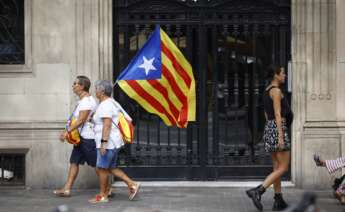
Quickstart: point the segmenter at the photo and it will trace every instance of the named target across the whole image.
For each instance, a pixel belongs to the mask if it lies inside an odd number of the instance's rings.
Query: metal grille
[[[17,153],[13,153],[13,149],[11,154],[11,150],[0,150],[0,186],[21,186],[25,185],[25,154],[22,150],[22,153],[18,153],[18,150],[16,151]]]
[[[261,100],[262,93],[265,87],[264,75],[265,69],[270,63],[279,63],[287,67],[287,62],[290,58],[290,0],[188,0],[119,0],[114,2],[114,63],[115,77],[128,64],[130,60],[143,45],[157,23],[162,27],[184,54],[192,65],[196,81],[197,103],[197,121],[189,125],[187,129],[167,128],[157,117],[146,112],[118,89],[115,89],[116,97],[129,110],[136,123],[136,133],[135,144],[127,147],[120,159],[120,164],[126,166],[128,171],[135,177],[149,179],[209,179],[232,178],[261,178],[271,170],[271,160],[264,150],[261,138],[264,121],[263,106]]]

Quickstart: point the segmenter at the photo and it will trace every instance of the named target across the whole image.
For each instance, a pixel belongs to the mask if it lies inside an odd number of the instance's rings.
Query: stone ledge
[[[45,130],[49,129],[56,130],[60,130],[64,128],[66,123],[64,122],[66,121],[23,121],[13,122],[7,121],[1,122],[0,120],[0,130]]]
[[[0,148],[0,154],[26,154],[29,150],[29,148]]]
[[[304,123],[303,127],[306,128],[344,128],[345,130],[345,121],[309,121],[305,123]]]

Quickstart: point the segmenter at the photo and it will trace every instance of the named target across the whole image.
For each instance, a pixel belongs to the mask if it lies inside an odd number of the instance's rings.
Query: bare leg
[[[111,171],[112,174],[120,179],[126,183],[128,187],[129,191],[129,200],[133,200],[138,192],[139,191],[140,183],[137,183],[135,182],[126,175],[121,169],[117,168],[113,169]]]
[[[285,151],[283,152],[276,152],[276,156],[278,163],[278,168],[271,173],[271,174],[267,176],[263,183],[263,187],[266,188],[267,188],[281,178],[282,175],[287,171],[288,171],[290,159],[290,153],[289,151]]]
[[[276,182],[275,180],[273,185],[274,187],[274,192],[277,193],[281,193],[281,177],[280,177],[278,178],[277,178]],[[273,170],[273,171],[277,171],[278,169],[278,160],[275,152],[270,156],[272,156]]]
[[[66,182],[63,188],[56,190],[54,190],[54,193],[59,196],[69,197],[70,195],[70,191],[77,176],[79,171],[79,165],[74,163],[71,163],[69,169],[68,177]]]
[[[108,179],[109,171],[106,169],[100,168],[96,168],[98,169],[98,173],[100,188],[100,195],[106,197],[107,197],[108,193]]]
[[[111,186],[109,178],[109,175],[108,178],[108,182],[106,190],[106,194],[108,195],[112,193],[110,190],[111,190]],[[95,173],[96,171],[97,177],[101,176],[99,174],[99,169],[97,168],[95,168]],[[112,174],[111,173],[108,169],[107,173],[108,171],[108,174]]]
[[[121,169],[117,168],[113,169],[111,169],[111,173],[115,176],[117,177],[126,183],[129,188],[133,186],[134,185],[136,185],[136,183],[127,176]]]
[[[71,189],[78,174],[79,170],[79,165],[77,164],[71,163],[73,164],[70,164],[69,172],[68,176],[67,181],[64,187],[65,190],[69,190]]]

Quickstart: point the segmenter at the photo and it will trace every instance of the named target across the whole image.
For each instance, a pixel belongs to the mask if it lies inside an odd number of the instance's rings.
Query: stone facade
[[[112,0],[25,0],[26,37],[26,44],[30,44],[29,49],[26,53],[26,64],[22,66],[12,66],[0,65],[0,89],[1,101],[0,108],[1,112],[0,119],[0,148],[25,148],[29,150],[26,157],[26,185],[35,188],[49,188],[63,185],[67,176],[70,152],[72,146],[68,144],[61,144],[58,140],[59,132],[63,129],[66,118],[73,108],[76,98],[70,89],[75,76],[83,74],[89,76],[93,82],[97,79],[111,79],[112,69]],[[77,187],[97,186],[97,179],[94,171],[86,166],[80,169],[80,174],[76,183]]]
[[[26,157],[26,186],[36,188],[50,188],[62,185],[67,176],[68,164],[71,145],[58,142],[58,134],[63,128],[66,117],[71,111],[76,99],[71,90],[71,83],[75,76],[82,74],[90,76],[91,80],[112,78],[112,0],[26,0],[26,66],[0,66],[0,93],[1,97],[0,112],[0,148],[25,148],[29,150]],[[293,109],[295,113],[295,121],[293,125],[292,180],[298,187],[329,188],[331,178],[324,169],[316,169],[312,157],[313,152],[318,152],[326,158],[334,158],[345,154],[345,83],[341,80],[345,79],[345,21],[345,2],[341,0],[292,0],[292,41]],[[78,188],[93,187],[98,183],[93,169],[83,167],[76,183]]]

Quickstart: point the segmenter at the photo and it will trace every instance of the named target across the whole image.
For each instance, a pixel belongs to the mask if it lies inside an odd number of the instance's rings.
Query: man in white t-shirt
[[[80,99],[72,114],[76,121],[60,134],[60,139],[62,142],[66,140],[68,132],[70,132],[78,128],[80,136],[80,143],[78,146],[74,146],[71,154],[69,171],[67,180],[63,188],[56,190],[54,190],[54,194],[63,197],[68,197],[72,194],[70,191],[77,176],[79,171],[79,165],[86,162],[89,166],[94,167],[96,166],[96,158],[97,158],[95,142],[95,134],[93,130],[93,126],[91,122],[90,122],[92,114],[95,112],[97,106],[97,102],[89,93],[90,86],[91,84],[89,79],[85,76],[77,76],[72,86],[74,92]]]
[[[123,113],[127,119],[132,120],[123,109],[111,96],[113,87],[110,81],[102,80],[96,82],[95,86],[96,90],[96,97],[99,99],[100,103],[93,117],[97,155],[97,160],[96,165],[100,183],[100,193],[88,201],[91,203],[97,203],[108,202],[108,197],[107,193],[108,189],[108,182],[107,178],[109,173],[111,173],[122,180],[127,184],[129,191],[129,199],[132,200],[136,195],[139,189],[139,183],[135,182],[126,175],[121,169],[117,168],[117,158],[119,149],[124,145],[121,133],[117,126],[119,113]]]

